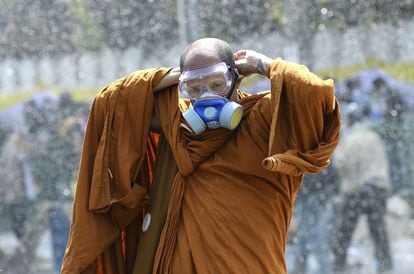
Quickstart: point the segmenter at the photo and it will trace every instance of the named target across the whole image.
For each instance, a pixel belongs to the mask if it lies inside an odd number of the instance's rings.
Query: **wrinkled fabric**
[[[153,112],[153,88],[170,69],[164,68],[138,71],[114,82],[102,90],[96,97],[92,105],[84,141],[74,201],[71,229],[61,273],[95,273],[99,271],[103,273],[123,273],[132,266],[126,266],[125,262],[133,261],[136,255],[126,252],[134,253],[134,246],[137,241],[137,218],[149,200],[148,191],[148,176],[147,151],[150,123]],[[101,255],[98,265],[95,260]],[[125,246],[123,242],[129,244]]]
[[[179,103],[178,93],[161,93],[157,95],[155,107],[164,133],[171,146],[180,173],[173,183],[167,220],[163,230],[155,259],[153,273],[286,273],[285,248],[293,204],[304,172],[318,173],[329,164],[329,159],[339,140],[340,114],[333,90],[333,81],[323,81],[302,66],[276,59],[268,71],[271,82],[271,92],[239,98],[246,110],[239,129],[232,131],[224,129],[210,130],[195,136],[179,126],[183,121],[180,113],[186,110],[188,104]]]
[[[170,194],[171,185],[177,175],[177,168],[169,145],[161,133],[159,142],[157,146],[156,163],[154,178],[152,183],[151,192],[151,201],[145,212],[151,216],[151,221],[149,226],[145,233],[143,230],[139,235],[139,240],[136,253],[136,257],[134,261],[132,274],[146,274],[152,272],[154,259],[162,229],[166,218]]]
[[[253,95],[239,92],[240,102],[245,108],[244,117],[238,129],[233,131],[222,129],[209,130],[195,136],[180,126],[184,122],[181,113],[189,107],[189,102],[179,100],[177,87],[173,86],[153,95],[152,88],[169,70],[163,69],[140,71],[115,82],[103,90],[95,99],[88,124],[77,185],[70,238],[61,273],[131,273],[131,258],[135,258],[141,213],[148,203],[150,190],[148,176],[135,176],[150,171],[146,154],[151,116],[155,110],[174,157],[178,171],[172,182],[166,218],[155,255],[153,273],[286,273],[284,254],[293,203],[304,172],[317,172],[329,165],[329,158],[339,139],[340,114],[333,91],[333,81],[324,81],[312,74],[304,67],[277,58],[267,72],[271,82],[271,91]]]

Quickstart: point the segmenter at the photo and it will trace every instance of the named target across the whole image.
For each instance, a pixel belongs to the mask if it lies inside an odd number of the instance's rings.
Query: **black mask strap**
[[[231,97],[232,93],[233,93],[239,79],[240,75],[237,68],[236,67],[232,67],[230,68],[232,71],[232,84],[230,90],[230,91],[226,97],[229,98]]]

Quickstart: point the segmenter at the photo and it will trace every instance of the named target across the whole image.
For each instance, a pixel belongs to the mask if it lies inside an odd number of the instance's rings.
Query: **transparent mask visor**
[[[188,99],[192,100],[196,100],[202,97],[203,94],[208,92],[214,94],[221,96],[225,96],[229,91],[231,87],[232,82],[231,78],[231,74],[228,66],[224,62],[220,62],[211,66],[195,70],[183,71],[179,79],[179,87],[181,96]]]

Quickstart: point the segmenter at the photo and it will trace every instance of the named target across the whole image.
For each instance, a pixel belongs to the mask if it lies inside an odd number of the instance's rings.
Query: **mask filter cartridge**
[[[194,103],[193,106],[183,113],[184,118],[195,133],[198,134],[202,132],[208,128],[213,129],[222,127],[233,130],[239,125],[243,115],[243,108],[241,105],[221,97],[210,98],[202,98]]]

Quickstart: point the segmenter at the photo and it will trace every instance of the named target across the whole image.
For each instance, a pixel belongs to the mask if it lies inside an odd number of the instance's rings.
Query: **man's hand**
[[[246,77],[254,73],[258,73],[265,76],[267,68],[271,65],[272,59],[262,54],[252,50],[240,50],[234,53],[234,58],[236,62],[236,67],[241,75]]]
[[[165,88],[173,85],[178,83],[179,82],[180,72],[180,68],[178,67],[171,69],[161,80],[154,89],[154,92],[156,92]]]

